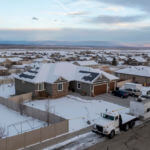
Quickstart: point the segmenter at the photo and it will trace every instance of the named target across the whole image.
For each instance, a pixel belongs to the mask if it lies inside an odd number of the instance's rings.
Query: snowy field
[[[10,96],[15,94],[15,85],[13,84],[0,84],[0,97],[9,98]]]
[[[54,100],[38,100],[24,103],[26,104],[26,105],[34,107],[42,110],[46,110],[48,104],[48,102],[50,107],[49,107],[51,112],[60,116],[64,118],[69,119],[69,128],[70,132],[75,131],[88,126],[87,121],[90,121],[92,125],[99,117],[101,112],[105,112],[107,108],[109,112],[110,111],[116,111],[124,113],[128,113],[129,111],[129,109],[115,104],[100,100],[94,100],[88,101],[90,100],[84,100],[77,97],[71,96],[67,96],[65,97]]]
[[[17,134],[29,131],[42,127],[45,125],[45,122],[39,121],[41,120],[34,119],[30,117],[20,115],[19,113],[8,108],[3,105],[0,104],[0,129],[4,129],[5,131],[5,137],[8,136],[10,136],[17,135]]]

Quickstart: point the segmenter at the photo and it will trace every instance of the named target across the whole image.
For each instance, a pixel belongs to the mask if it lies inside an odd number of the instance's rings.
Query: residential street
[[[150,148],[150,121],[143,125],[136,127],[133,129],[127,132],[123,132],[119,135],[114,138],[115,139],[109,140],[105,140],[104,142],[100,142],[93,146],[89,148],[86,149],[89,150],[149,150]]]

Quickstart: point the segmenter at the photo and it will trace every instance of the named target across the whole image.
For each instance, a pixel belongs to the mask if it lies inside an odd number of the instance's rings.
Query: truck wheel
[[[110,138],[108,139],[112,139],[115,135],[115,131],[113,130],[112,130],[108,137]]]
[[[129,127],[129,128],[133,128],[135,124],[135,122],[134,121],[130,122]]]
[[[127,123],[124,127],[124,131],[128,131],[129,129],[129,125]]]

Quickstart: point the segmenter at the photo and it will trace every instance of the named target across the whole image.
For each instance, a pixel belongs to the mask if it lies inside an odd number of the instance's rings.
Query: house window
[[[40,91],[44,90],[44,83],[40,83],[39,85],[38,83],[38,91]]]
[[[58,91],[63,91],[63,83],[59,83],[58,85],[57,83],[57,87]]]
[[[77,89],[80,89],[81,88],[81,84],[79,83],[77,83]]]

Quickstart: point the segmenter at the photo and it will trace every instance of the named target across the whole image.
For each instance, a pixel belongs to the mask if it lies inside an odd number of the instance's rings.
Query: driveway
[[[91,100],[95,99],[96,100],[102,100],[116,104],[126,107],[129,107],[130,105],[130,101],[136,99],[134,97],[122,98],[115,96],[110,93],[102,94],[98,96],[94,97],[84,96],[79,95],[81,94],[75,93],[70,93],[70,95],[72,95],[82,98],[82,99]]]
[[[95,99],[102,99],[102,100],[117,104],[118,104],[125,107],[130,107],[130,101],[136,99],[134,97],[130,97],[130,96],[127,98],[121,98],[113,95],[109,93],[105,93],[107,94],[98,95],[100,96],[95,97]]]

